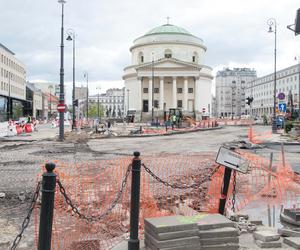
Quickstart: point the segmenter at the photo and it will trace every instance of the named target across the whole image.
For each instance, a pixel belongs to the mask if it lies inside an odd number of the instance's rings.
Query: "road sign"
[[[66,107],[64,103],[59,103],[57,106],[58,113],[59,112],[65,112]]]
[[[216,163],[232,169],[243,173],[247,173],[249,162],[246,160],[239,154],[229,149],[224,147],[220,147],[216,160]]]
[[[279,93],[278,96],[277,96],[279,100],[284,100],[285,98],[285,94],[283,93]]]
[[[286,112],[286,103],[282,103],[278,104],[279,111],[282,112]]]

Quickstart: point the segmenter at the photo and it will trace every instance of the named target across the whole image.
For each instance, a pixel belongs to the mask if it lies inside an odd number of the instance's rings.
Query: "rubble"
[[[0,192],[0,199],[2,199],[6,197],[6,194],[4,192]]]

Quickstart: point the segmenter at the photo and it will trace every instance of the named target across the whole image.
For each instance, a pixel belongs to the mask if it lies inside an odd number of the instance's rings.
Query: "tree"
[[[89,109],[88,113],[89,117],[94,117],[94,118],[98,117],[98,104],[96,103],[91,103],[93,104],[89,104]],[[99,110],[100,116],[101,118],[104,114],[104,108],[100,103],[99,106]]]

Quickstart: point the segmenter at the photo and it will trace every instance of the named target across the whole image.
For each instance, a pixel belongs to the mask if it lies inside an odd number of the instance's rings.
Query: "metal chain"
[[[74,204],[73,203],[71,199],[66,193],[66,191],[63,185],[59,179],[57,181],[59,188],[59,189],[61,193],[64,197],[66,202],[71,208],[74,213],[77,214],[80,219],[83,219],[89,222],[97,221],[102,219],[112,212],[112,211],[118,203],[123,193],[125,186],[126,186],[129,174],[130,174],[132,165],[130,164],[128,167],[121,185],[121,187],[116,197],[116,198],[111,205],[105,212],[98,216],[93,216],[86,215],[80,212],[77,206]]]
[[[37,202],[37,200],[39,196],[41,184],[41,181],[39,181],[37,185],[33,196],[31,200],[31,203],[29,209],[27,213],[27,215],[23,221],[20,232],[16,237],[14,241],[12,246],[11,246],[10,250],[15,250],[20,242],[22,238],[23,234],[25,230],[28,226],[30,222],[31,216]]]
[[[236,195],[236,172],[234,169],[233,174],[233,186],[232,201],[232,211],[235,212]]]
[[[198,183],[195,183],[191,185],[186,186],[185,184],[184,186],[177,184],[171,184],[166,181],[163,180],[152,172],[145,164],[142,164],[142,165],[146,172],[150,174],[153,178],[164,185],[168,187],[170,187],[174,189],[185,189],[196,188],[200,186],[204,183],[210,180],[213,175],[217,172],[220,166],[216,167],[206,178],[202,180]]]

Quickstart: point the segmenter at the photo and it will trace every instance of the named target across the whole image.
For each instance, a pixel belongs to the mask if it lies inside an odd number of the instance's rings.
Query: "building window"
[[[159,108],[159,101],[158,100],[154,100],[154,106],[155,108]]]
[[[183,89],[181,88],[177,88],[177,93],[182,93],[183,91]]]
[[[170,49],[166,49],[164,53],[165,58],[172,58],[172,51]]]
[[[197,52],[194,52],[192,58],[192,62],[197,63],[198,61],[198,56]]]
[[[154,93],[159,93],[159,88],[154,88]]]
[[[143,88],[143,93],[148,93],[148,88]]]
[[[188,93],[193,93],[193,88],[188,88]]]
[[[143,52],[139,52],[138,57],[138,61],[139,63],[143,63],[144,61],[144,57]]]
[[[182,100],[177,100],[177,106],[178,108],[182,108]]]

